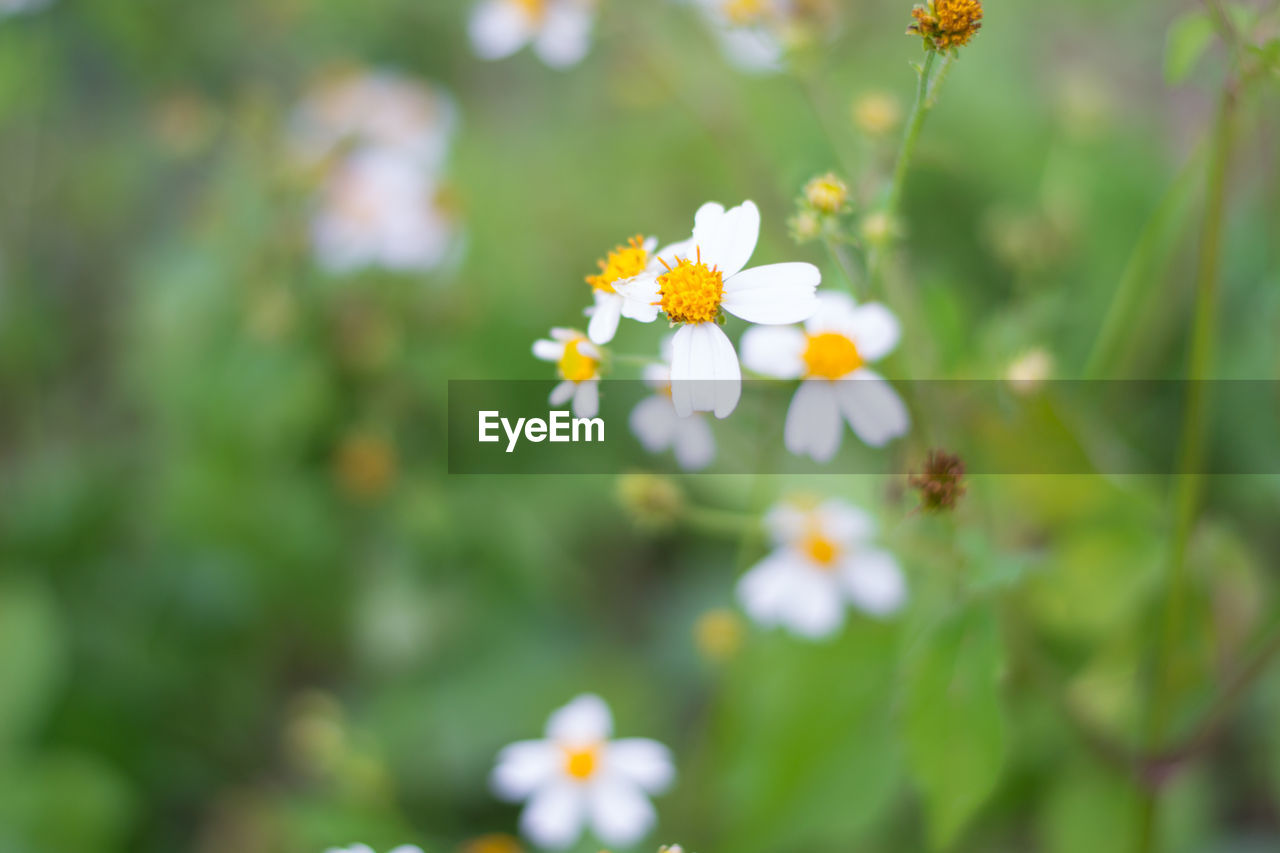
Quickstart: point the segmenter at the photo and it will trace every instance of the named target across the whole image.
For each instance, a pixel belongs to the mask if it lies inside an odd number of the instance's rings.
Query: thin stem
[[[1207,188],[1206,207],[1201,236],[1188,375],[1188,398],[1184,413],[1179,456],[1179,475],[1174,500],[1174,527],[1167,574],[1161,638],[1156,651],[1154,681],[1147,718],[1145,750],[1158,751],[1167,734],[1176,698],[1175,647],[1183,629],[1188,591],[1187,550],[1203,492],[1202,466],[1207,416],[1207,380],[1211,373],[1217,330],[1219,272],[1228,173],[1234,136],[1237,93],[1234,81],[1229,80],[1222,94],[1216,118]],[[1146,793],[1140,805],[1141,850],[1155,850],[1159,789]]]
[[[853,296],[861,302],[862,297],[859,278],[851,260],[842,246],[828,233],[824,233],[822,239],[825,246],[834,263],[838,266],[849,284],[850,290]]]
[[[937,55],[937,51],[929,50],[920,72],[915,103],[908,119],[884,210],[892,218],[898,211],[905,182],[924,120],[933,102],[933,92],[930,86],[930,82]]]

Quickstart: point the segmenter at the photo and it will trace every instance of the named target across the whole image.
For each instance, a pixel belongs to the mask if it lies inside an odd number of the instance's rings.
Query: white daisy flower
[[[552,406],[560,406],[572,399],[574,416],[581,418],[591,418],[597,416],[599,409],[599,388],[601,352],[581,333],[572,329],[557,327],[551,329],[551,339],[540,339],[533,344],[533,354],[540,360],[556,363],[558,372],[562,380],[551,392],[549,401]]]
[[[531,43],[534,51],[549,67],[563,68],[579,63],[587,53],[595,14],[593,0],[481,0],[472,13],[469,24],[469,33],[473,48],[480,58],[488,60],[504,59]]]
[[[371,847],[363,844],[355,844],[345,848],[329,848],[324,853],[376,853]],[[422,849],[415,845],[399,845],[388,852],[391,853],[423,853]]]
[[[716,445],[710,426],[704,417],[695,413],[683,418],[677,414],[672,399],[669,360],[671,356],[671,340],[669,336],[663,343],[663,357],[666,363],[647,366],[644,371],[644,382],[655,390],[655,394],[643,400],[632,410],[629,420],[630,428],[643,447],[650,453],[659,453],[672,450],[678,464],[685,470],[699,470],[711,464],[715,457]]]
[[[875,526],[867,514],[844,501],[833,498],[812,508],[792,503],[777,504],[766,516],[765,524],[778,548],[744,575],[737,585],[737,595],[747,613],[762,626],[780,626],[804,637],[816,639],[832,635],[843,625],[846,601],[873,616],[886,616],[898,610],[906,600],[905,580],[893,555],[868,545]]]
[[[400,153],[430,172],[443,166],[458,125],[458,110],[452,98],[439,87],[390,72],[358,70],[328,75],[311,88],[291,117],[291,135],[299,156],[306,161],[316,161],[330,155],[345,143],[360,147],[371,146]]]
[[[725,58],[735,67],[742,71],[754,73],[770,73],[783,71],[786,47],[778,32],[785,10],[782,0],[694,0],[707,20]]]
[[[665,272],[656,275],[648,271],[616,289],[637,306],[635,319],[651,323],[661,309],[673,325],[682,324],[673,339],[671,370],[673,400],[677,413],[684,418],[694,411],[713,411],[718,418],[727,417],[736,407],[741,391],[741,372],[734,347],[719,325],[721,309],[751,323],[787,324],[805,321],[816,309],[815,291],[822,278],[818,269],[809,263],[781,263],[743,270],[759,239],[760,215],[755,203],[748,201],[727,211],[721,204],[707,203],[697,211],[692,239],[657,254]]]
[[[595,344],[604,345],[611,341],[615,335],[621,317],[640,319],[652,315],[652,307],[628,298],[618,291],[641,274],[659,275],[663,270],[661,257],[673,257],[672,253],[681,251],[685,243],[655,252],[657,241],[654,237],[644,238],[637,236],[630,239],[627,245],[618,245],[598,262],[601,273],[585,277],[592,287],[594,304],[584,312],[590,319],[588,335]]]
[[[543,740],[520,741],[505,747],[499,755],[490,781],[497,796],[508,801],[528,801],[520,817],[521,831],[537,845],[561,850],[575,843],[588,825],[599,839],[609,845],[626,846],[639,842],[652,828],[657,817],[648,795],[662,793],[675,778],[672,758],[666,747],[656,741],[638,738],[611,740],[612,720],[608,706],[597,695],[582,695],[550,715]]]
[[[857,306],[849,296],[841,293],[824,293],[818,296],[819,307],[803,328],[750,328],[742,339],[743,362],[753,370],[772,377],[803,380],[790,405],[783,435],[788,451],[823,463],[833,458],[840,446],[844,420],[865,444],[878,448],[907,432],[910,421],[904,403],[889,383],[866,365],[887,355],[896,345],[901,331],[895,316],[878,302]]]
[[[311,224],[312,243],[321,267],[338,274],[373,265],[399,271],[429,271],[447,261],[457,244],[458,227],[452,215],[440,202],[439,186],[414,161],[381,148],[367,148],[354,151],[337,166],[324,183]]]

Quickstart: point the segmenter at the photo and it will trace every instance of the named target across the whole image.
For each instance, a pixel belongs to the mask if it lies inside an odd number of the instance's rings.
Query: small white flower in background
[[[657,241],[654,237],[644,238],[637,236],[630,239],[627,245],[619,245],[609,252],[605,259],[598,261],[600,273],[585,277],[593,289],[593,306],[586,309],[585,314],[590,317],[588,335],[594,343],[602,345],[610,342],[615,335],[621,317],[637,319],[651,316],[653,308],[628,298],[618,291],[638,276],[646,273],[657,275],[662,272],[661,257],[672,257],[672,253],[680,251],[683,245],[670,246],[656,253]]]
[[[459,222],[446,202],[440,174],[457,127],[457,110],[451,98],[436,87],[388,72],[348,71],[327,76],[304,97],[291,119],[290,137],[295,155],[306,167],[322,167],[321,184],[311,223],[312,244],[320,266],[339,275],[370,265],[401,271],[430,271],[456,257],[461,244]]]
[[[595,12],[593,0],[481,0],[474,9],[469,22],[469,33],[473,48],[480,58],[488,60],[504,59],[529,44],[544,63],[553,68],[564,68],[580,62],[588,51]]]
[[[629,420],[630,428],[643,447],[650,453],[661,453],[671,448],[681,469],[693,471],[703,469],[714,460],[716,450],[715,441],[710,426],[704,417],[696,413],[683,418],[678,415],[673,404],[670,376],[671,337],[663,340],[662,350],[664,363],[646,366],[644,373],[644,382],[655,390],[655,394],[639,402],[632,411]]]
[[[556,327],[551,330],[551,338],[537,340],[533,346],[533,354],[540,360],[556,363],[562,381],[551,391],[549,401],[552,406],[560,406],[572,399],[574,415],[581,418],[594,418],[599,410],[599,388],[601,352],[582,333],[572,329]]]
[[[612,717],[608,707],[600,697],[586,693],[550,715],[543,740],[520,741],[502,749],[490,780],[496,795],[508,801],[528,801],[519,819],[523,833],[539,846],[562,849],[574,844],[588,827],[606,844],[626,846],[640,841],[652,828],[657,816],[648,796],[663,792],[674,779],[673,761],[667,748],[654,740],[635,738],[612,740]]]
[[[357,71],[328,74],[309,90],[291,117],[290,133],[299,157],[306,161],[317,161],[334,153],[345,145],[355,148],[374,147],[387,152],[399,153],[428,171],[442,169],[458,125],[458,109],[452,98],[439,87],[387,71]]]
[[[681,325],[673,338],[671,368],[673,403],[681,418],[695,411],[713,411],[718,418],[725,418],[735,409],[741,393],[741,374],[736,351],[720,326],[721,309],[753,324],[790,324],[806,320],[817,307],[815,292],[822,276],[817,268],[809,263],[780,263],[743,270],[757,245],[761,217],[754,202],[749,201],[728,210],[718,203],[707,203],[697,211],[691,240],[658,253],[662,273],[645,272],[616,289],[636,306],[635,319],[651,323],[661,310],[673,325]]]
[[[789,452],[807,456],[818,462],[827,462],[838,452],[845,420],[862,441],[876,448],[907,432],[910,423],[905,405],[890,384],[866,365],[890,353],[899,340],[900,326],[891,311],[876,302],[859,306],[843,293],[825,293],[818,296],[819,308],[802,328],[754,328],[747,331],[742,340],[743,362],[752,370],[772,377],[803,380],[789,407],[783,436]]]
[[[894,556],[869,544],[875,525],[867,514],[843,500],[831,499],[812,507],[783,502],[769,511],[764,522],[777,548],[742,577],[737,586],[738,597],[749,616],[763,626],[780,626],[807,638],[817,639],[831,635],[843,625],[846,602],[874,616],[887,616],[900,608],[906,600],[906,583]]]
[[[371,264],[399,271],[427,271],[442,265],[457,247],[458,227],[450,211],[440,203],[440,189],[433,179],[412,161],[379,148],[369,148],[356,151],[338,164],[323,185],[311,223],[312,242],[319,264],[332,273],[345,273]]]
[[[1052,375],[1054,364],[1053,356],[1044,348],[1035,348],[1025,352],[1009,365],[1006,372],[1006,378],[1015,392],[1025,394],[1033,393]]]
[[[344,848],[330,848],[324,853],[376,853],[371,847],[363,844],[357,844]],[[422,849],[415,845],[400,845],[387,852],[390,853],[423,853]]]
[[[757,73],[770,73],[783,71],[786,47],[777,32],[784,13],[783,0],[694,0],[709,23],[713,34],[730,64],[742,71]]]

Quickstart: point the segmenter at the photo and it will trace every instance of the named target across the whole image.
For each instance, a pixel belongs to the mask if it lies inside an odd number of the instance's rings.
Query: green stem
[[[1183,629],[1188,591],[1187,551],[1203,492],[1202,466],[1208,403],[1206,381],[1211,374],[1217,331],[1219,272],[1228,174],[1234,138],[1237,92],[1234,81],[1229,81],[1223,91],[1215,121],[1199,259],[1188,374],[1188,398],[1184,412],[1179,457],[1179,474],[1174,500],[1174,526],[1167,574],[1161,638],[1156,651],[1154,681],[1147,720],[1145,750],[1157,752],[1165,740],[1176,702],[1176,644]],[[1155,850],[1158,813],[1158,788],[1143,796],[1140,813],[1142,850]]]
[[[937,55],[937,51],[929,50],[920,72],[915,103],[908,119],[884,210],[892,218],[898,211],[905,182],[923,124],[925,118],[932,105],[933,92],[930,86],[930,82]]]

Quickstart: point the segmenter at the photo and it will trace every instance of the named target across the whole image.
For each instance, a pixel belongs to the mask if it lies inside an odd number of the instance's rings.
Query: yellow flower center
[[[644,245],[643,238],[638,235],[631,238],[626,246],[619,245],[609,252],[606,259],[597,262],[601,271],[598,275],[587,276],[586,280],[593,288],[610,293],[615,293],[614,283],[632,278],[644,271],[648,264],[649,254]]]
[[[678,264],[672,268],[662,261],[668,272],[658,278],[661,308],[672,323],[698,323],[715,322],[724,294],[723,277],[719,270],[702,264],[699,247],[695,260],[677,258]]]
[[[732,24],[739,26],[751,24],[764,16],[765,10],[765,0],[724,0],[722,9],[725,15]]]
[[[515,6],[523,11],[531,18],[535,20],[541,20],[546,11],[547,0],[510,0]]]
[[[577,338],[566,342],[563,353],[558,363],[558,370],[563,379],[575,382],[587,381],[595,377],[599,363],[598,360],[581,351],[581,345],[585,343],[585,338]]]
[[[804,192],[808,203],[822,213],[831,214],[839,213],[845,205],[848,199],[848,186],[832,173],[811,180],[805,187]]]
[[[564,748],[564,764],[565,772],[572,778],[579,781],[585,781],[591,778],[596,772],[599,761],[599,747],[594,745],[584,747]]]
[[[827,332],[809,336],[803,357],[806,367],[806,376],[814,378],[839,379],[860,368],[864,363],[853,341],[846,336],[838,333]]]
[[[840,553],[837,545],[816,531],[811,531],[806,537],[802,545],[803,552],[815,563],[823,569],[832,569]]]

